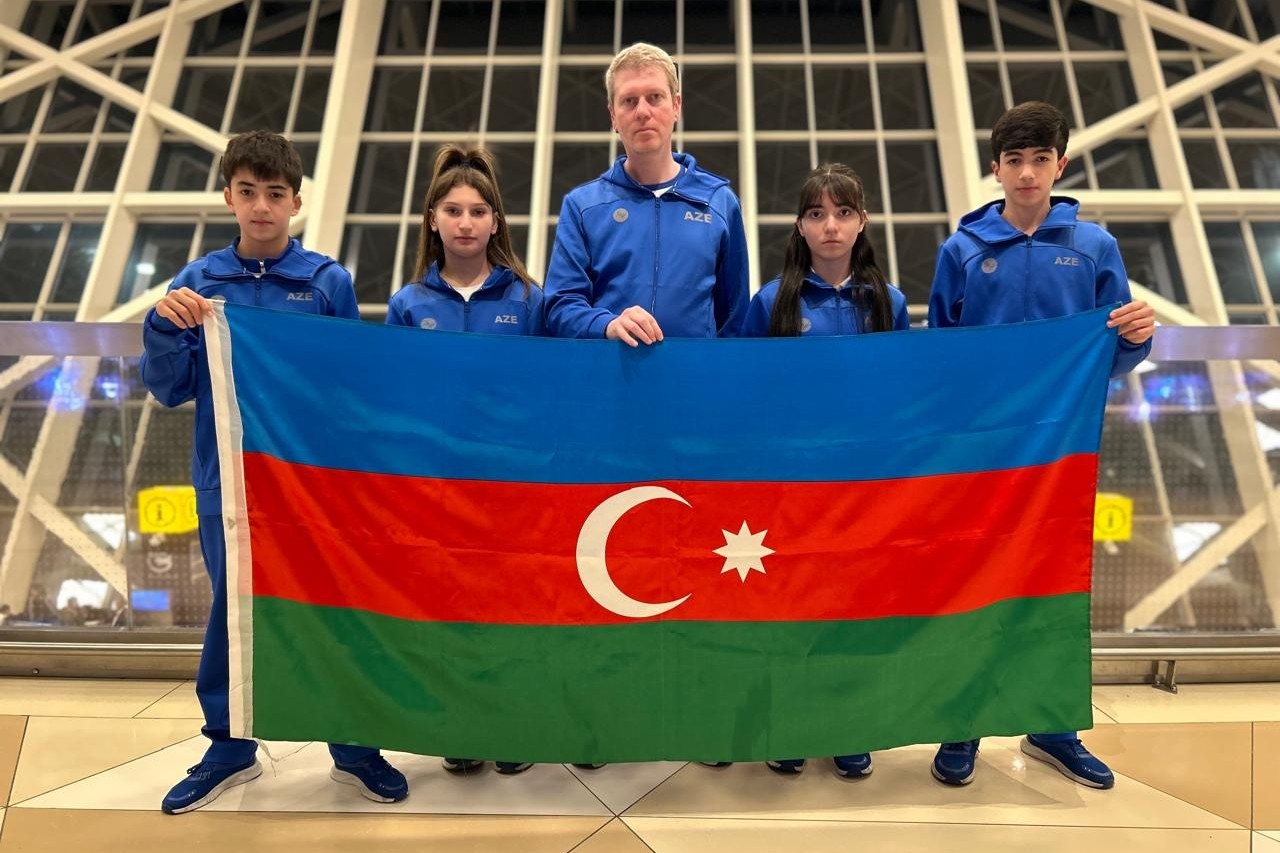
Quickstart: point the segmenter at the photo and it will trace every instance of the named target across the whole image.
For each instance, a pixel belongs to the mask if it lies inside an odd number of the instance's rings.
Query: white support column
[[[758,177],[755,146],[754,83],[752,53],[752,25],[750,0],[737,0],[734,6],[736,39],[738,124],[739,128],[739,171],[738,194],[742,210],[749,260],[749,288],[753,294],[760,284],[758,224]]]
[[[536,121],[537,134],[534,145],[531,181],[531,195],[526,262],[531,275],[544,281],[552,247],[548,243],[548,222],[549,218],[551,175],[553,161],[561,32],[562,0],[549,0],[545,5],[544,26]],[[606,114],[604,108],[607,100],[601,88],[601,121]]]
[[[308,215],[303,242],[309,249],[339,258],[347,204],[359,150],[360,134],[370,90],[386,0],[362,0],[358,3],[345,3],[343,7],[332,75],[326,103],[312,189],[303,200]]]
[[[1149,4],[1141,3],[1120,15],[1120,24],[1138,97],[1157,99],[1161,104],[1147,125],[1152,157],[1162,189],[1180,192],[1182,203],[1169,217],[1173,242],[1194,314],[1214,325],[1227,325],[1228,318],[1172,108],[1168,103],[1163,75],[1147,11]],[[1262,512],[1265,522],[1252,538],[1272,613],[1280,614],[1280,500],[1275,492],[1269,464],[1258,443],[1253,408],[1234,404],[1248,391],[1238,362],[1210,362],[1207,367],[1216,399],[1220,402],[1219,413],[1224,439],[1243,506],[1252,512]]]
[[[938,3],[934,0],[918,0],[918,9],[938,139],[937,146],[941,165],[948,215],[952,223],[982,203],[983,194],[975,168],[979,156],[962,41],[958,8],[953,3]]]

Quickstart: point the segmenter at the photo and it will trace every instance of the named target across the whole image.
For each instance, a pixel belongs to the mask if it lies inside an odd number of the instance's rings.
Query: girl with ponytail
[[[414,280],[391,297],[386,323],[432,329],[489,333],[542,335],[544,331],[542,289],[533,282],[514,250],[498,184],[493,156],[484,149],[447,144],[441,147],[435,161],[432,179],[424,203]]]
[[[414,282],[407,284],[391,297],[385,323],[425,329],[505,334],[543,335],[544,331],[543,290],[534,283],[514,251],[498,185],[493,158],[487,151],[449,144],[442,147],[436,157],[432,179],[425,198]],[[483,761],[467,758],[444,758],[444,768],[453,773],[467,773],[482,767]],[[496,761],[496,769],[500,774],[518,774],[532,766],[527,762]]]
[[[788,240],[782,275],[764,286],[751,300],[744,326],[743,336],[844,335],[907,329],[908,321],[905,298],[899,289],[888,284],[876,263],[874,250],[865,231],[867,222],[863,185],[854,171],[844,164],[825,164],[812,171],[802,187],[796,222]],[[872,772],[872,761],[869,753],[833,757],[836,774],[856,779]],[[798,774],[804,769],[805,759],[767,761],[768,767],[782,774]]]
[[[888,283],[876,262],[874,249],[865,230],[868,218],[862,181],[846,164],[825,164],[812,171],[801,188],[796,224],[789,237],[781,276],[762,287],[751,302],[744,327],[743,336],[841,335],[906,329],[908,325],[905,295]]]

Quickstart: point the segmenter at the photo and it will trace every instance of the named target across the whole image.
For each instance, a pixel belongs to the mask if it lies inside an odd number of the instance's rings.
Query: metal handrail
[[[103,357],[136,356],[142,352],[142,323],[67,322],[63,321],[0,321],[0,356],[96,356]],[[1280,360],[1280,326],[1160,326],[1153,342],[1152,361],[1198,361],[1251,359]]]

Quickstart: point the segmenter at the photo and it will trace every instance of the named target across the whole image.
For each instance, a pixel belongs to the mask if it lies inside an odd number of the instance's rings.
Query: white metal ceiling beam
[[[312,188],[304,197],[302,211],[307,214],[303,242],[308,248],[337,258],[341,257],[341,244],[347,207],[359,152],[360,134],[370,90],[385,4],[385,0],[363,0],[359,3],[347,3],[343,6],[332,74],[325,108]]]
[[[89,64],[127,50],[158,36],[171,10],[166,8],[156,10],[82,41],[61,52],[61,56],[71,60]],[[55,79],[62,73],[59,64],[47,56],[0,77],[0,102],[7,101],[29,90]],[[239,0],[189,0],[173,4],[172,12],[184,20],[193,20],[239,2]],[[18,20],[6,21],[0,18],[0,23],[16,31]]]

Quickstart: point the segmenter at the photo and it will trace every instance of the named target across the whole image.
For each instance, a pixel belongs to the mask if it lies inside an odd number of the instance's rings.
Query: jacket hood
[[[984,243],[989,245],[1023,238],[1027,236],[1002,217],[1005,201],[1001,199],[990,202],[962,217],[959,228]],[[1047,228],[1074,227],[1077,222],[1079,203],[1076,199],[1064,196],[1051,196],[1049,214],[1036,231]]]
[[[335,262],[328,257],[303,249],[297,239],[291,238],[284,252],[275,258],[265,259],[263,265],[266,271],[282,277],[302,281],[311,280],[321,268]],[[209,254],[206,258],[204,272],[210,277],[224,279],[258,275],[261,270],[253,268],[256,261],[240,257],[235,250],[239,243],[238,237],[229,247]]]
[[[492,268],[490,273],[482,284],[480,289],[485,290],[508,287],[516,277],[511,269],[499,265]],[[442,278],[439,271],[438,262],[433,262],[428,269],[419,283],[426,287],[440,292],[451,293],[456,291]]]
[[[727,179],[699,168],[694,157],[686,153],[673,153],[673,159],[682,166],[671,191],[686,199],[704,204],[709,204],[712,196],[717,190],[729,184]],[[610,169],[601,176],[603,180],[634,193],[649,193],[652,192],[639,184],[626,172],[624,166],[627,157],[623,155],[618,158]]]

